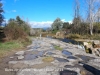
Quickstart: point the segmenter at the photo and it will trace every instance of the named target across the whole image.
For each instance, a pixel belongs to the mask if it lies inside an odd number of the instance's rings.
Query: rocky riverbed
[[[26,50],[19,51],[10,56],[5,58],[0,65],[0,75],[100,75],[100,57],[98,57],[92,54],[88,54],[83,50],[77,47],[79,46],[71,44],[70,44],[60,41],[56,39],[44,38],[38,39],[40,38],[34,38],[31,40],[33,40],[32,44],[28,46]],[[54,47],[57,46],[58,46],[63,50],[58,50]],[[3,66],[4,65],[6,66]]]

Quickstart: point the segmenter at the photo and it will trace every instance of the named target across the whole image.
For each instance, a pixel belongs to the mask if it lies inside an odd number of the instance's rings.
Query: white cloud
[[[16,10],[12,10],[12,12],[18,12]]]
[[[72,21],[67,21],[71,24],[72,24]]]
[[[65,19],[60,20],[64,22],[65,22]]]
[[[32,28],[42,28],[47,27],[51,27],[51,24],[54,22],[50,21],[42,21],[42,22],[30,21],[30,24]]]
[[[18,11],[16,10],[5,10],[6,13],[12,13],[13,12],[14,13]]]
[[[52,25],[53,21],[43,21],[41,22],[31,21],[29,22],[32,28],[42,28],[47,27],[51,27],[51,23]],[[65,19],[60,20],[64,22],[65,22]]]

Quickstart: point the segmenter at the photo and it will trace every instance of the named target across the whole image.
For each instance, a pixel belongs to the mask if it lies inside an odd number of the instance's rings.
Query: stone
[[[100,48],[97,49],[100,54]]]
[[[19,60],[24,59],[24,56],[21,55],[17,57]]]
[[[15,57],[10,57],[12,59]]]
[[[20,55],[24,55],[24,51],[19,51],[16,53],[14,54]]]
[[[83,45],[86,46],[89,44],[87,42],[83,42]]]
[[[81,65],[80,66],[78,62],[81,61],[91,65],[92,67],[94,64],[94,68],[96,65],[97,70],[99,68],[100,70],[99,63],[100,65],[99,61],[100,63],[100,58],[98,58],[99,57],[92,55],[94,54],[86,54],[86,52],[80,49],[75,48],[78,46],[74,45],[61,42],[60,41],[55,39],[43,38],[43,40],[38,39],[34,39],[32,45],[28,46],[31,48],[29,48],[25,51],[18,51],[14,57],[14,60],[16,59],[16,57],[21,60],[14,61],[9,61],[8,64],[10,65],[9,69],[11,67],[16,69],[17,67],[19,70],[20,71],[16,72],[16,75],[82,75],[80,74],[84,75],[85,73],[83,68],[83,64]],[[43,62],[42,59],[47,56],[43,56],[45,55],[49,55],[54,58],[55,58],[54,61],[47,63],[49,62]],[[64,50],[65,51],[50,50],[55,48],[53,48],[54,45],[62,47]],[[53,69],[54,69],[53,71],[34,71],[34,69],[44,69],[46,70],[45,68],[47,68],[47,70],[48,70]],[[25,59],[28,54],[29,59]],[[61,72],[60,73],[60,69],[62,71],[62,69],[66,71]],[[33,57],[35,55],[36,55],[36,57],[34,60]],[[70,65],[71,67],[66,66],[65,68],[65,65]],[[99,53],[100,49],[97,50]],[[97,57],[98,59],[93,59]],[[40,54],[38,55],[38,52]],[[39,56],[40,56],[41,57],[37,57]],[[13,58],[13,57],[9,57],[12,58]],[[31,58],[32,56],[32,59],[30,59]],[[91,74],[86,74],[89,75]],[[59,71],[57,71],[58,69]],[[86,43],[85,44],[86,46]],[[88,46],[88,43],[87,44]],[[66,61],[67,60],[69,61]]]
[[[9,61],[8,64],[14,64],[18,63],[18,61]]]
[[[65,71],[60,71],[60,75],[77,75],[77,72],[69,70],[63,70]]]
[[[99,40],[95,40],[94,42],[93,40],[93,44],[97,45],[100,44],[100,41]]]

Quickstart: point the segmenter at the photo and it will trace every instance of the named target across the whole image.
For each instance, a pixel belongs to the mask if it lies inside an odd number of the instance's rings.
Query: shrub
[[[4,29],[4,31],[5,35],[8,40],[15,40],[20,38],[25,39],[27,35],[22,28],[18,26],[16,22],[10,22]]]
[[[67,35],[67,38],[73,39],[76,38],[80,38],[82,37],[78,34],[71,34]]]

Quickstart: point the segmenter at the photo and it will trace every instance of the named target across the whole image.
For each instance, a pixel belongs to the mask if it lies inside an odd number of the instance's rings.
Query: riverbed
[[[33,38],[32,40],[32,44],[28,46],[27,46],[26,50],[19,51],[10,56],[7,57],[3,59],[2,63],[0,63],[0,73],[3,75],[83,75],[83,72],[86,75],[100,75],[100,70],[99,72],[100,66],[100,58],[92,54],[88,54],[82,49],[78,48],[76,44],[68,43],[62,41],[57,39],[45,38]],[[59,50],[55,49],[55,46],[58,46],[62,48],[62,50]],[[46,59],[45,61],[43,60]],[[97,73],[99,74],[94,74]],[[92,72],[91,70],[92,68]],[[50,60],[51,59],[53,60]]]

